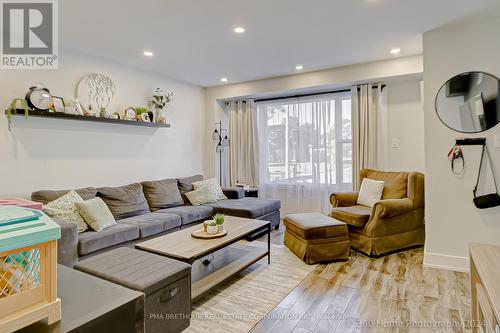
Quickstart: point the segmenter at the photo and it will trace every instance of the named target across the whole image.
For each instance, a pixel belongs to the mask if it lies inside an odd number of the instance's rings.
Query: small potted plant
[[[224,214],[215,214],[213,217],[213,221],[215,222],[218,227],[218,232],[221,233],[223,232],[223,228],[225,216]]]
[[[217,234],[218,232],[218,226],[216,222],[214,220],[207,225],[207,233],[211,235]]]

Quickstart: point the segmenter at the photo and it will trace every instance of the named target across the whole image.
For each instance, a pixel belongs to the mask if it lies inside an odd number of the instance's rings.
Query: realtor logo
[[[57,69],[58,64],[57,25],[57,0],[22,1],[2,0],[0,13],[2,33],[1,36],[1,47],[0,54],[1,58],[0,69]]]

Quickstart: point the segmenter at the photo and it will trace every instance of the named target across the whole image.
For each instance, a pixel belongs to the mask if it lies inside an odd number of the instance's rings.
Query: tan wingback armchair
[[[395,251],[424,244],[425,239],[424,218],[424,175],[416,172],[386,172],[368,169],[363,169],[360,173],[361,182],[364,178],[384,181],[384,188],[382,199],[371,208],[357,204],[358,192],[342,193],[331,193],[330,200],[332,205],[331,216],[347,224],[349,232],[351,247],[371,256],[378,256]]]

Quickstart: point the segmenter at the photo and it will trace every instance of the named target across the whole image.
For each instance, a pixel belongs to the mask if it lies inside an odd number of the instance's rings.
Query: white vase
[[[167,121],[166,120],[165,111],[167,110],[164,108],[162,109],[156,109],[155,120],[156,123],[166,124]]]

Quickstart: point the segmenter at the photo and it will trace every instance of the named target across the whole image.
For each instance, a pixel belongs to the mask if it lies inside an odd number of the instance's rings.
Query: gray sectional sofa
[[[254,198],[245,198],[243,190],[238,188],[222,188],[228,199],[216,203],[197,206],[190,205],[184,194],[193,189],[192,183],[204,179],[201,175],[186,178],[151,181],[118,187],[84,188],[75,190],[85,201],[100,196],[116,218],[117,224],[107,228],[99,232],[89,231],[78,233],[76,224],[68,221],[54,219],[61,227],[62,236],[58,244],[58,262],[71,268],[81,259],[122,246],[132,246],[136,243],[182,229],[204,221],[216,213],[222,213],[228,215],[270,221],[272,226],[276,228],[279,226],[281,204],[279,200],[273,200]],[[32,200],[47,204],[68,192],[70,190],[43,190],[32,193]]]

